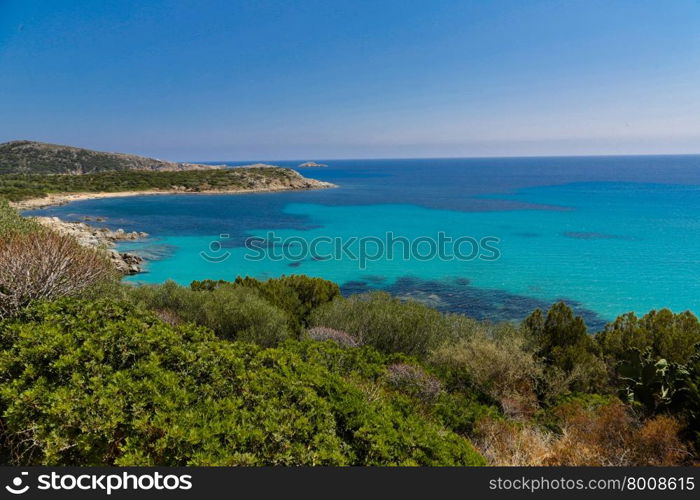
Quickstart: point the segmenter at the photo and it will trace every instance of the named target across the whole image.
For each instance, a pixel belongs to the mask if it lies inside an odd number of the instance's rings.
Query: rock
[[[144,259],[137,255],[130,253],[121,253],[120,256],[127,269],[127,274],[136,274],[142,272],[142,266]]]
[[[35,217],[36,221],[54,231],[72,236],[82,246],[99,249],[106,249],[110,259],[117,271],[123,274],[135,274],[143,271],[142,266],[144,259],[137,255],[130,253],[121,253],[113,248],[115,241],[132,240],[148,237],[148,233],[135,231],[127,232],[122,229],[114,231],[107,228],[98,228],[90,226],[82,222],[65,222],[56,217]]]

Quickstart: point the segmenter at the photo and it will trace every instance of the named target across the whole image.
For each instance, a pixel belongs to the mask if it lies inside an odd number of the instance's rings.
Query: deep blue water
[[[594,329],[629,309],[642,313],[653,308],[696,309],[700,299],[700,156],[642,156],[633,157],[371,160],[319,160],[330,167],[300,169],[306,175],[338,184],[339,188],[315,191],[237,195],[171,195],[91,200],[34,212],[77,221],[86,215],[107,217],[106,226],[150,232],[148,241],[123,246],[151,257],[147,272],[129,279],[144,282],[160,282],[170,278],[182,283],[205,278],[229,279],[246,274],[262,278],[300,272],[340,282],[347,293],[382,287],[399,296],[415,298],[445,310],[465,312],[481,319],[521,319],[534,308],[545,306],[560,298],[571,302]],[[270,231],[281,238],[300,237],[307,242],[319,237],[385,237],[388,230],[411,241],[443,232],[451,237],[497,238],[498,260],[401,259],[380,257],[361,267],[355,259],[315,258],[249,261],[243,243],[250,235],[263,238],[268,249],[284,245],[268,238]],[[221,263],[203,260],[201,251],[212,257],[229,256]],[[301,244],[287,240],[288,251]],[[271,162],[294,167],[299,162]]]

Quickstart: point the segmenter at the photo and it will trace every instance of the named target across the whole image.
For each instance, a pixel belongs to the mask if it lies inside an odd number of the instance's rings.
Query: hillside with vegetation
[[[130,171],[106,172],[78,175],[66,175],[10,174],[0,175],[0,196],[14,202],[45,197],[54,193],[116,193],[142,191],[157,191],[173,193],[264,191],[295,189],[329,188],[330,184],[306,178],[291,169],[269,166],[267,167],[244,167],[229,169],[178,171]]]
[[[553,305],[548,311],[535,310],[522,324],[481,322],[459,314],[445,314],[419,303],[399,300],[381,292],[342,297],[336,283],[297,275],[263,281],[240,277],[230,281],[197,281],[186,287],[172,283],[135,287],[120,285],[99,250],[89,249],[17,215],[6,203],[0,203],[0,465],[668,465],[697,464],[700,447],[700,322],[691,312],[652,311],[641,317],[626,313],[594,336],[564,302]]]
[[[119,153],[105,153],[67,146],[63,146],[27,141],[16,141],[0,144],[0,197],[16,203],[28,200],[39,200],[53,194],[128,193],[147,191],[172,193],[263,191],[322,188],[333,186],[328,183],[306,178],[292,169],[262,164],[251,165],[237,168],[169,162]],[[42,206],[41,201],[30,206],[18,205],[21,209]],[[50,199],[47,203],[67,201]]]
[[[154,171],[177,171],[199,169],[204,169],[208,170],[222,167],[185,163],[179,163],[166,161],[129,154],[119,153],[101,152],[77,147],[22,140],[8,142],[0,144],[0,174],[71,174],[75,175],[92,173],[135,170]]]

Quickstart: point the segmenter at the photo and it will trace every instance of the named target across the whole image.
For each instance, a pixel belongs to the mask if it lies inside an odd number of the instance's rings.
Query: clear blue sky
[[[440,0],[152,1],[69,1],[0,0],[0,141],[23,138],[150,155],[177,160],[258,159],[326,159],[331,158],[595,154],[700,153],[700,2],[696,0],[500,0],[444,1]]]

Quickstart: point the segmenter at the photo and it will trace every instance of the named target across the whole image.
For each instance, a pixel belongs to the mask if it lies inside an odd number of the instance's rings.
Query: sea
[[[380,289],[404,299],[418,300],[444,311],[464,313],[479,319],[518,321],[538,307],[543,308],[563,299],[584,317],[591,331],[597,331],[620,314],[631,311],[641,314],[660,308],[700,311],[700,155],[652,156],[317,160],[328,167],[298,168],[299,161],[266,162],[297,169],[306,176],[334,183],[336,188],[305,191],[217,195],[180,194],[87,200],[25,213],[78,221],[92,216],[106,219],[98,225],[150,233],[146,240],[119,244],[121,250],[138,253],[147,259],[146,272],[124,278],[134,284],[175,281],[184,285],[196,280],[250,276],[263,279],[296,273],[337,281],[346,295]],[[233,168],[250,162],[229,162],[221,162]]]

